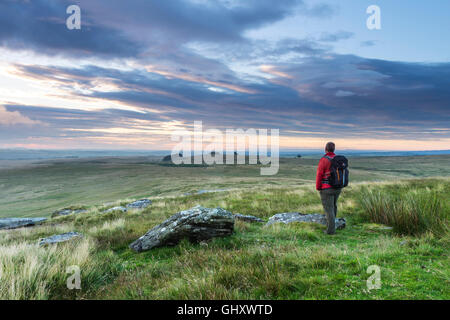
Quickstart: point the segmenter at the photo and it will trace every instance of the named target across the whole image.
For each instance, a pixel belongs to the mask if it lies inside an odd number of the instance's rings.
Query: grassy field
[[[162,166],[155,159],[145,158],[54,161],[0,170],[0,200],[1,216],[50,216],[54,210],[71,205],[86,205],[89,209],[87,213],[51,219],[42,226],[0,232],[0,299],[308,299],[450,299],[449,268],[450,156],[410,157],[350,158],[352,184],[343,192],[339,205],[339,216],[347,218],[347,227],[335,236],[324,236],[322,226],[307,224],[275,225],[269,227],[259,224],[237,222],[232,236],[197,245],[184,241],[175,247],[161,248],[138,254],[128,249],[130,243],[174,213],[200,204],[206,207],[222,207],[234,213],[250,214],[266,219],[275,213],[295,211],[306,213],[322,212],[320,200],[313,184],[317,159],[282,159],[279,175],[261,178],[258,167],[246,166],[185,167]],[[68,231],[78,231],[86,235],[83,239],[52,247],[40,248],[36,245],[38,238]],[[100,210],[145,196],[151,197],[153,205],[142,211],[100,214]],[[80,265],[82,278],[82,290],[67,290],[66,285],[66,266]],[[368,291],[366,283],[367,267],[377,264],[381,270],[382,289]],[[184,196],[183,193],[205,190],[225,189],[229,191]]]
[[[79,160],[57,160],[32,163],[28,162],[22,166],[2,167],[0,161],[0,217],[17,217],[50,216],[53,211],[67,206],[78,205],[92,206],[128,198],[180,196],[184,194],[201,190],[236,189],[252,189],[271,186],[288,187],[296,188],[314,181],[318,159],[280,158],[280,170],[276,176],[261,176],[259,166],[238,165],[195,167],[162,166],[157,157],[141,158],[106,158]],[[398,179],[436,176],[441,177],[450,176],[450,154],[440,156],[350,158],[351,182],[374,181],[390,181]]]

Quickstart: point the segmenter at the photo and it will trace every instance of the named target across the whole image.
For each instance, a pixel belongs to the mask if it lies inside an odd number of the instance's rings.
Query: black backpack
[[[342,188],[347,186],[349,181],[349,177],[348,162],[347,157],[338,155],[333,158],[327,156],[323,156],[331,162],[330,171],[330,176],[328,179],[329,184],[334,188]]]

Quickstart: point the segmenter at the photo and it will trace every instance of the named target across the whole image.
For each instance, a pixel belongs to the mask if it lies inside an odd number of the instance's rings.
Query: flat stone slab
[[[47,218],[4,218],[0,219],[0,230],[3,229],[13,229],[22,227],[26,227],[33,226],[47,220]]]
[[[145,234],[130,245],[130,248],[138,252],[149,250],[156,247],[176,245],[180,241],[186,238],[193,242],[201,242],[216,237],[224,237],[232,234],[234,227],[234,217],[232,213],[221,208],[217,208],[213,209],[197,206],[188,210],[182,211],[177,213],[159,225],[154,227]]]
[[[225,192],[230,190],[223,189],[207,190],[201,189],[203,190],[198,190],[197,192],[191,193],[184,193],[185,196],[196,195],[200,195],[210,193],[221,192]]]
[[[44,238],[39,241],[39,245],[42,246],[58,243],[65,242],[73,239],[82,237],[82,234],[75,232],[70,232],[66,233],[57,235],[54,235],[50,237]]]
[[[61,209],[63,210],[55,211],[52,215],[52,217],[63,216],[69,215],[72,214],[76,214],[85,213],[88,211],[85,209],[74,209],[76,210],[70,209]]]
[[[267,226],[271,225],[275,223],[284,223],[286,224],[294,222],[315,223],[321,224],[326,226],[327,224],[326,216],[322,214],[303,214],[296,212],[290,213],[282,213],[276,214],[270,218],[266,225]],[[336,229],[341,229],[345,228],[346,224],[346,220],[343,218],[336,218],[335,221],[336,225]]]
[[[245,215],[237,213],[238,214],[234,214],[234,217],[235,219],[247,222],[266,222],[262,219],[254,216],[249,215]]]
[[[114,207],[109,209],[104,212],[104,213],[108,213],[116,211],[126,212],[128,211],[127,208],[120,206],[116,206],[118,207]]]
[[[152,204],[152,201],[148,199],[143,199],[127,204],[126,207],[130,209],[143,209],[147,207]]]

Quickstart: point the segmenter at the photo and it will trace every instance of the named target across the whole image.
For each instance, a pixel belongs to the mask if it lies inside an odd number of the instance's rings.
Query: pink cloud
[[[43,124],[39,121],[36,121],[26,117],[21,114],[20,112],[16,111],[10,111],[6,110],[6,108],[2,106],[0,106],[0,125],[6,126],[23,125],[32,125]]]

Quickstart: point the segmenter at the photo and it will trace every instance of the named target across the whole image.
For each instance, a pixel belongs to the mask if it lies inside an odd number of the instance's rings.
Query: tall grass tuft
[[[72,243],[44,248],[40,247],[36,244],[32,244],[25,242],[0,246],[0,299],[16,300],[17,299],[49,299],[51,291],[57,287],[64,287],[67,276],[66,268],[72,265],[77,265],[83,268],[89,263],[90,257],[90,253],[93,248],[93,242],[89,239],[83,239]]]
[[[449,231],[449,210],[444,198],[445,195],[435,190],[425,189],[415,189],[405,192],[395,192],[381,188],[365,188],[359,194],[357,199],[363,210],[361,216],[366,220],[376,223],[385,224],[393,227],[394,231],[399,234],[406,235],[419,235],[430,232],[438,236],[442,236]]]

